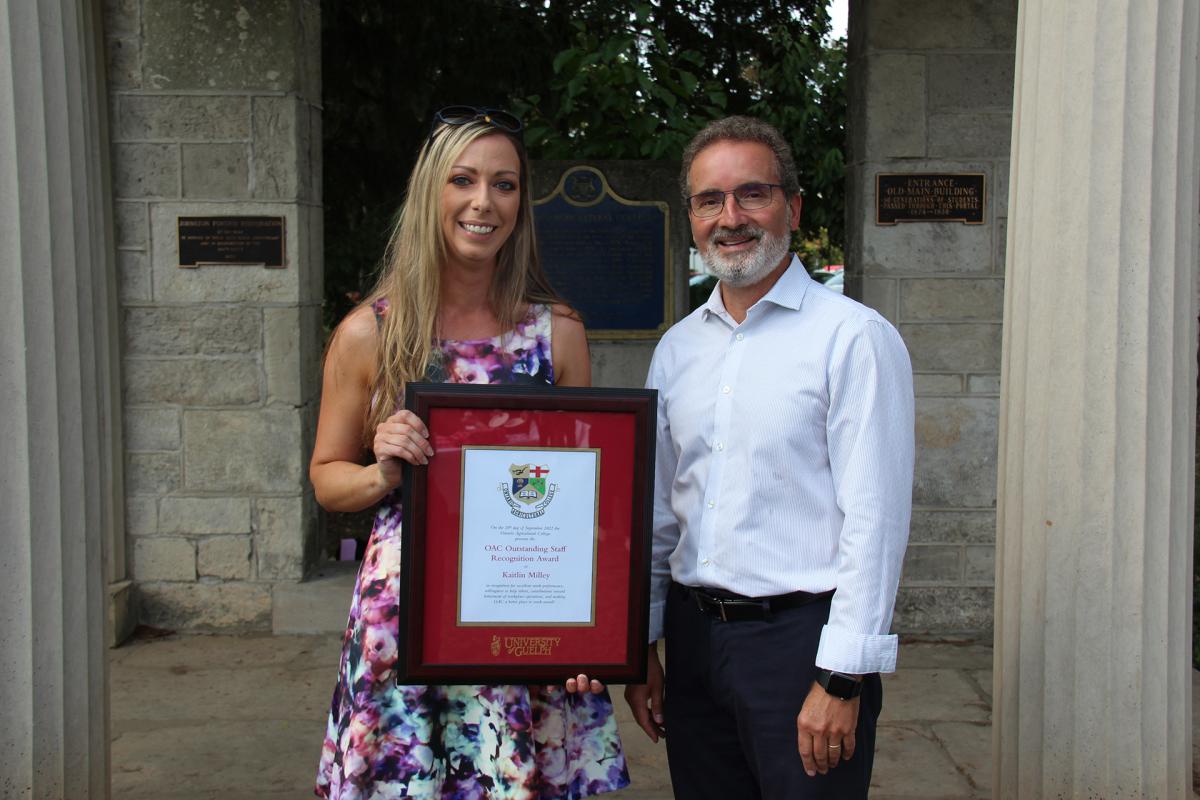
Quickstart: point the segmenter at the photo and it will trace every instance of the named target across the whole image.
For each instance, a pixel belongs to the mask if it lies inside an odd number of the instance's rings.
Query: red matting
[[[426,468],[410,468],[406,473],[400,651],[397,679],[403,683],[470,683],[559,682],[580,671],[609,682],[642,682],[644,675],[648,616],[650,481],[653,458],[653,393],[642,390],[562,389],[508,392],[490,398],[496,387],[478,397],[464,391],[465,386],[411,385],[409,407],[426,421],[435,454]],[[594,624],[457,624],[463,446],[512,448],[596,448],[600,450]],[[518,407],[541,401],[553,407]],[[605,403],[610,393],[624,400]],[[425,388],[433,399],[422,399]]]

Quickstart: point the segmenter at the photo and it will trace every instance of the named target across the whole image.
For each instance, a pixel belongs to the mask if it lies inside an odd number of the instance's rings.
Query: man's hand
[[[818,683],[814,683],[797,718],[798,748],[806,773],[811,777],[819,773],[826,774],[828,769],[836,767],[840,760],[849,760],[855,752],[855,733],[859,710],[859,697],[844,701],[827,693]]]
[[[656,642],[649,645],[647,661],[647,683],[640,685],[627,685],[624,692],[625,698],[631,709],[634,719],[652,740],[657,743],[660,737],[666,735],[663,714],[663,702],[664,672],[658,657]]]

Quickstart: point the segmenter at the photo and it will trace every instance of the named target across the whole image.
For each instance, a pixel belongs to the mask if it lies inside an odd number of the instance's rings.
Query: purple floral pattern
[[[387,497],[380,506],[357,579],[314,792],[320,797],[338,800],[387,800],[394,798],[473,800],[569,800],[624,788],[630,782],[608,693],[571,695],[558,686],[396,686],[394,679],[400,563],[400,509],[397,497]],[[552,382],[549,307],[537,305],[511,333],[486,340],[442,341],[426,378],[456,383]],[[375,305],[377,315],[386,314],[386,300]]]

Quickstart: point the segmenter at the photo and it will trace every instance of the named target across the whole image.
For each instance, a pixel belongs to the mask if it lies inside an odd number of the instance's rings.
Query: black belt
[[[737,621],[768,620],[773,613],[800,607],[810,603],[831,598],[835,590],[818,593],[799,591],[786,594],[760,598],[752,598],[727,592],[715,593],[710,590],[676,584],[692,597],[701,612],[725,622]]]

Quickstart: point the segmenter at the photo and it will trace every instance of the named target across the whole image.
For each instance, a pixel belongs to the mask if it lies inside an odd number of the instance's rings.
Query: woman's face
[[[442,192],[441,221],[448,261],[463,266],[494,265],[498,251],[513,231],[520,206],[520,162],[515,146],[505,135],[495,134],[481,137],[469,144],[455,161]]]

